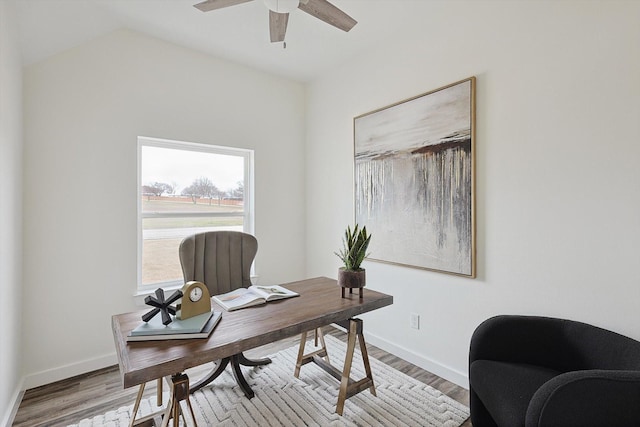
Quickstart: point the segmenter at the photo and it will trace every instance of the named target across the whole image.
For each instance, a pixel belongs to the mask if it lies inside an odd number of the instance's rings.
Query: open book
[[[240,288],[224,294],[212,296],[213,300],[226,310],[231,311],[252,306],[263,304],[270,301],[298,296],[300,295],[281,286],[275,285],[263,286],[253,285],[248,288]]]

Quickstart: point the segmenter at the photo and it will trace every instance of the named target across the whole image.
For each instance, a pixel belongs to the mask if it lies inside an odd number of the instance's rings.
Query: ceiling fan
[[[289,13],[298,8],[307,13],[335,27],[347,32],[356,25],[357,21],[335,6],[326,0],[263,0],[265,4],[269,9],[269,25],[271,42],[284,42],[289,17]],[[254,0],[207,0],[193,6],[202,11],[206,12],[248,2]]]

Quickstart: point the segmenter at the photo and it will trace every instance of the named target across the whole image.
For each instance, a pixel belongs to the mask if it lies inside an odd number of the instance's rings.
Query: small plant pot
[[[353,288],[359,288],[359,297],[363,299],[363,289],[366,283],[366,278],[365,269],[351,270],[347,270],[342,266],[338,271],[338,284],[341,288],[342,298],[345,298],[345,290],[349,288],[349,293],[352,294],[353,292]]]

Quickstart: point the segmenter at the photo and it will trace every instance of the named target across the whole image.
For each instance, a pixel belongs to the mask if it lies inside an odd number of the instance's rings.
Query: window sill
[[[136,294],[133,295],[134,302],[136,306],[145,307],[145,298],[148,296],[155,296],[155,289],[161,288],[165,291],[165,296],[169,296],[175,291],[181,289],[183,285],[182,283],[172,283],[165,285],[159,285],[154,289],[148,289],[138,290]]]
[[[182,288],[184,282],[179,282],[175,281],[177,282],[158,283],[154,289],[149,288],[145,289],[138,289],[136,293],[133,296],[134,302],[136,306],[143,307],[145,306],[145,298],[148,296],[155,296],[155,290],[158,288],[162,288],[167,296],[171,295],[174,291]],[[251,280],[252,284],[257,284],[259,276],[255,275],[251,275]]]

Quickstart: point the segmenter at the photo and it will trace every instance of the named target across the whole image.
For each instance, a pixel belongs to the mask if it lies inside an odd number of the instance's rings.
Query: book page
[[[270,301],[278,299],[294,297],[300,295],[297,293],[289,290],[281,286],[277,285],[252,285],[249,289],[259,295],[263,297],[265,300]]]
[[[246,307],[263,303],[266,299],[245,288],[240,288],[224,294],[214,296],[213,299],[227,310],[231,310]]]

